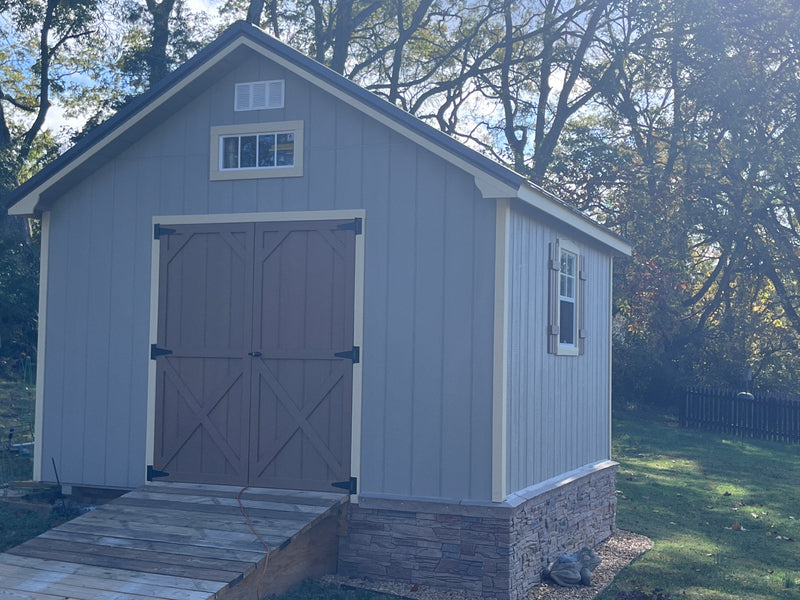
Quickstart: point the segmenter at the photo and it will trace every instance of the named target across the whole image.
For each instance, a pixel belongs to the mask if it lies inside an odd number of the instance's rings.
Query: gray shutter
[[[560,263],[560,249],[558,240],[549,244],[548,284],[548,312],[547,335],[547,343],[548,353],[557,354],[559,343],[559,285]]]
[[[585,346],[587,334],[586,327],[586,292],[587,282],[586,261],[585,257],[582,253],[579,257],[579,275],[577,295],[578,311],[578,320],[577,324],[578,330],[578,342],[579,354],[582,355],[585,353]]]

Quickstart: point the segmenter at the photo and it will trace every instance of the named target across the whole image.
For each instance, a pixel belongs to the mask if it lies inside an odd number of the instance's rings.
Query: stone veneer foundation
[[[541,581],[542,571],[550,561],[562,554],[574,552],[585,546],[593,547],[610,536],[615,530],[617,462],[602,461],[510,495],[504,502],[454,502],[360,496],[358,504],[350,504],[347,535],[340,537],[338,572],[344,576],[415,583],[458,589],[504,600],[519,600]]]

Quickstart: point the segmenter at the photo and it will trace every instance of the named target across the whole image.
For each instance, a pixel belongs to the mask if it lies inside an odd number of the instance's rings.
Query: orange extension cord
[[[270,547],[263,539],[254,527],[248,515],[247,514],[241,499],[242,494],[250,487],[245,485],[239,492],[236,497],[240,510],[250,529],[265,548],[267,552],[263,567],[259,576],[256,589],[257,600],[261,600],[261,595],[260,591],[261,585],[265,576],[271,552]]]

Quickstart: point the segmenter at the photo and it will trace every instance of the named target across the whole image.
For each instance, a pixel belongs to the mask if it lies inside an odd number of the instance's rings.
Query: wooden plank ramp
[[[335,572],[337,556],[337,534],[345,514],[348,496],[334,493],[247,488],[240,497],[251,524],[243,517],[237,498],[242,488],[228,486],[173,483],[154,483],[128,493],[0,555],[0,600],[207,600],[211,599],[244,600],[280,593],[304,579]],[[266,572],[267,550],[258,537],[270,547]]]

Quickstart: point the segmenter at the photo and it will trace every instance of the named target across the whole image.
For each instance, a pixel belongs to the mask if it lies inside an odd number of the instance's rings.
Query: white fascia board
[[[613,233],[604,226],[593,221],[587,217],[550,198],[544,193],[529,185],[522,185],[515,196],[527,204],[545,213],[594,239],[624,256],[632,256],[632,246],[623,239]]]
[[[237,38],[189,75],[149,103],[85,152],[74,159],[62,169],[54,173],[12,206],[9,210],[10,215],[29,216],[34,214],[42,193],[65,175],[105,148],[110,142],[134,127],[144,118],[178,93],[185,87],[241,46],[245,46],[327,92],[371,117],[393,130],[475,177],[477,185],[485,197],[511,197],[509,185],[467,161],[395,120],[387,117],[379,110],[370,106],[329,82],[302,68],[255,41],[247,38]]]

